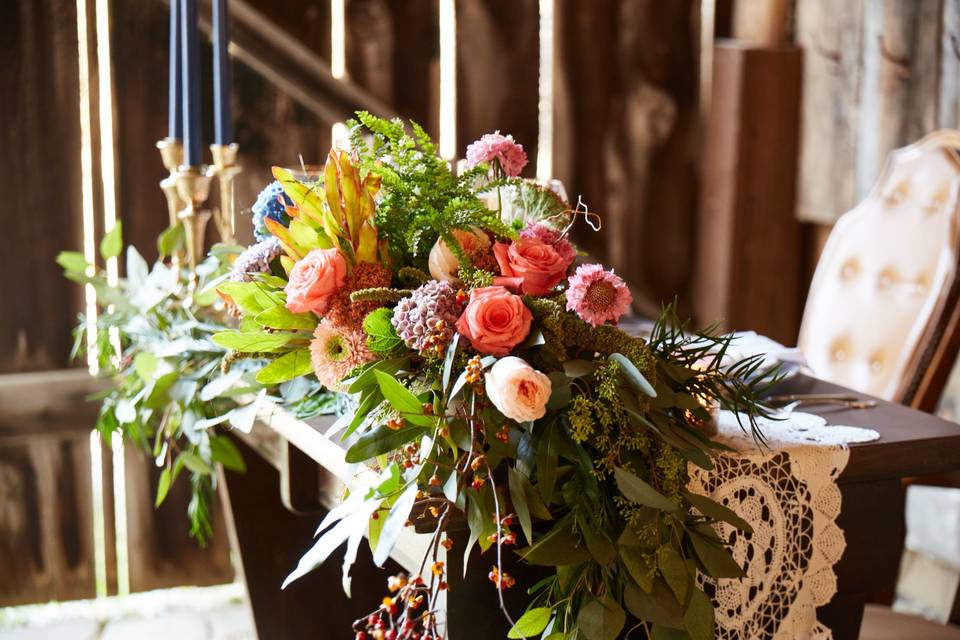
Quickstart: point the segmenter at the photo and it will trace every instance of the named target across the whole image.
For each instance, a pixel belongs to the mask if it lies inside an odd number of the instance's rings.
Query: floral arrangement
[[[236,264],[251,265],[240,280],[217,289],[241,314],[239,329],[213,335],[213,342],[229,350],[224,367],[239,359],[270,359],[256,376],[262,385],[313,375],[327,388],[351,395],[357,407],[338,422],[348,462],[365,464],[377,471],[374,482],[350,487],[349,497],[322,522],[319,537],[287,581],[296,580],[347,543],[343,584],[364,535],[378,564],[384,563],[405,525],[431,532],[430,552],[420,576],[393,576],[381,604],[353,628],[357,638],[442,638],[445,630],[435,600],[450,584],[439,550],[463,555],[465,565],[477,547],[494,593],[524,587],[531,595],[529,609],[516,617],[503,606],[515,637],[615,639],[628,623],[697,638],[712,638],[713,607],[698,585],[698,573],[718,579],[741,573],[710,525],[715,519],[748,526],[727,508],[685,490],[688,463],[711,467],[710,450],[720,448],[704,431],[715,405],[753,415],[770,379],[756,375],[759,361],[721,368],[727,339],[707,333],[687,335],[668,309],[648,342],[621,331],[616,324],[631,306],[631,293],[621,277],[597,264],[576,264],[578,253],[568,234],[578,215],[562,194],[518,176],[527,160],[521,145],[498,133],[486,135],[467,149],[465,170],[455,175],[420,128],[359,113],[349,152],[332,150],[318,184],[303,184],[283,169],[274,169],[286,216],[262,219],[276,245],[269,263],[242,255]],[[507,563],[515,558],[552,571],[536,585],[517,585]],[[247,251],[262,255],[260,244]]]
[[[378,119],[362,111],[351,125],[350,151],[331,150],[320,180],[306,184],[279,167],[253,210],[258,243],[244,250],[216,246],[191,301],[175,285],[164,291],[151,332],[142,335],[119,307],[123,348],[111,352],[122,389],[106,400],[103,420],[140,439],[154,438],[172,476],[180,466],[196,472],[235,458],[222,435],[211,435],[217,424],[243,427],[249,408],[224,403],[254,391],[304,415],[330,409],[332,391],[351,404],[328,435],[344,442],[346,460],[375,472],[358,474],[341,506],[329,512],[287,584],[312,570],[345,543],[344,588],[349,592],[349,570],[365,536],[377,565],[385,563],[405,527],[414,526],[431,540],[419,574],[390,576],[382,600],[351,629],[357,640],[437,640],[447,636],[438,597],[451,586],[443,554],[460,554],[466,571],[486,573],[515,638],[610,640],[638,627],[652,637],[713,638],[714,611],[704,587],[742,573],[711,525],[720,519],[744,530],[749,526],[726,507],[686,490],[689,464],[711,469],[711,452],[725,448],[709,438],[716,408],[735,410],[759,439],[753,416],[765,414],[758,400],[777,377],[761,374],[759,356],[730,365],[724,357],[730,339],[711,330],[690,333],[668,306],[647,339],[627,334],[616,325],[631,307],[631,291],[615,272],[581,259],[568,233],[585,210],[570,206],[562,189],[519,177],[527,155],[511,137],[490,133],[468,147],[463,171],[454,172],[419,125]],[[508,611],[502,593],[521,588],[531,596],[525,612]],[[543,580],[519,585],[516,563],[543,567]],[[73,264],[72,278],[104,287],[87,265]],[[179,339],[189,339],[196,350],[177,348],[171,370],[164,362]],[[157,395],[162,375],[176,374],[174,382]]]

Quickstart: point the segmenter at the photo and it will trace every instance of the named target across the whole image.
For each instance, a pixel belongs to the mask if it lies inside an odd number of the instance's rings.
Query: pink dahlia
[[[518,176],[528,161],[527,155],[520,144],[516,143],[511,135],[503,136],[497,131],[492,134],[486,134],[467,147],[466,158],[468,167],[473,167],[481,163],[489,163],[497,159],[505,175],[511,177]]]
[[[353,369],[376,358],[366,346],[366,337],[363,332],[344,328],[338,328],[326,318],[318,324],[314,332],[314,337],[310,344],[311,360],[316,377],[328,389],[338,391],[343,389],[342,381]]]
[[[576,312],[581,319],[595,327],[608,322],[616,323],[629,308],[632,302],[632,297],[628,288],[624,281],[612,271],[607,271],[599,264],[586,264],[580,266],[569,279],[569,286],[566,293],[567,299],[567,310]]]
[[[520,232],[520,237],[524,239],[536,239],[553,246],[562,259],[568,263],[572,263],[577,255],[577,250],[561,232],[544,224],[538,223],[531,223]]]

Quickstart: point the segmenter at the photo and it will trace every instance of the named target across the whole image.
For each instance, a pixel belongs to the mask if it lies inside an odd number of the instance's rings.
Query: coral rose
[[[506,288],[499,286],[472,289],[468,304],[456,325],[459,333],[469,339],[474,349],[481,353],[500,356],[505,355],[514,347],[526,338],[530,330],[532,315],[519,296],[510,293]]]
[[[546,405],[551,395],[552,387],[550,379],[543,373],[534,369],[521,358],[510,356],[498,360],[485,375],[485,386],[486,394],[497,409],[505,416],[518,422],[532,421],[543,417],[546,412]]]
[[[331,249],[314,249],[294,265],[289,274],[289,281],[284,290],[287,295],[286,307],[291,311],[298,313],[311,311],[319,315],[325,312],[337,290],[345,284],[347,273],[347,263],[338,249]]]
[[[496,243],[493,248],[495,256],[503,277],[496,279],[495,283],[518,289],[527,295],[542,295],[549,292],[562,281],[573,259],[573,255],[561,255],[554,246],[538,238],[522,238],[510,244]]]
[[[440,237],[431,250],[428,260],[429,271],[433,278],[440,281],[450,282],[459,287],[460,281],[458,277],[459,261],[444,240]],[[468,255],[475,255],[488,250],[490,246],[490,239],[481,229],[474,227],[469,230],[454,229],[452,233],[463,250]]]

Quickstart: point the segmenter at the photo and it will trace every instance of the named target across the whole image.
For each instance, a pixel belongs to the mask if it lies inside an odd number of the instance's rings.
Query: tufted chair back
[[[945,364],[936,355],[955,309],[960,280],[958,276],[960,168],[960,132],[940,131],[890,154],[878,180],[864,201],[841,217],[828,238],[811,284],[799,337],[799,346],[816,376],[887,400],[909,403],[931,362],[951,368],[953,356]]]

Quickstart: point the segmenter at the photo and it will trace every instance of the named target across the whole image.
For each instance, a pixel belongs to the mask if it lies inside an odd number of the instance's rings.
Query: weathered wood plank
[[[890,151],[921,138],[935,128],[938,101],[939,61],[941,50],[939,37],[942,0],[918,0],[911,2],[867,2],[863,5],[861,78],[857,121],[856,200],[861,201],[872,188]],[[820,152],[825,155],[831,152],[831,146],[824,146]]]
[[[164,503],[158,508],[153,507],[160,472],[150,459],[132,447],[126,447],[124,459],[125,493],[127,504],[127,520],[130,590],[135,592],[186,585],[208,585],[225,583],[232,580],[234,574],[229,555],[229,546],[221,503],[216,497],[211,505],[213,536],[205,549],[189,536],[189,523],[187,517],[187,506],[190,500],[190,489],[188,477],[185,473],[172,487]]]
[[[801,51],[793,47],[753,47],[733,41],[720,41],[714,49],[714,90],[704,152],[703,187],[698,234],[696,316],[704,325],[721,319],[727,329],[752,329],[785,343],[794,343],[799,326],[803,286],[800,226],[793,217],[801,74]]]
[[[524,171],[524,175],[534,175],[538,140],[539,16],[537,0],[458,0],[456,4],[457,72],[457,157],[463,157],[467,145],[486,133],[496,130],[511,134],[524,148],[531,161]]]
[[[862,8],[864,0],[850,0],[838,3],[831,0],[807,0],[796,5],[797,40],[805,49],[805,67],[802,90],[801,149],[797,207],[797,215],[802,221],[830,223],[856,203],[855,165],[857,156],[858,106],[861,78]]]
[[[10,444],[0,438],[0,562],[3,578],[0,582],[0,606],[92,597],[95,593],[89,433],[74,433],[36,437],[29,443]]]
[[[697,190],[697,133],[695,20],[690,3],[630,2],[559,0],[555,10],[557,58],[555,78],[555,172],[573,196],[582,194],[586,203],[603,217],[604,230],[595,234],[581,226],[578,241],[593,257],[613,267],[655,302],[678,295],[685,302],[690,285]]]
[[[72,341],[70,333],[81,305],[82,289],[64,279],[53,261],[60,250],[81,247],[81,185],[79,156],[80,142],[78,94],[77,20],[75,4],[52,0],[6,3],[4,19],[0,23],[0,53],[4,62],[0,69],[0,117],[5,124],[0,130],[0,186],[5,197],[0,216],[7,238],[17,239],[0,255],[0,270],[7,275],[4,286],[4,312],[0,316],[0,373],[66,367]]]

